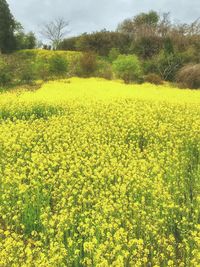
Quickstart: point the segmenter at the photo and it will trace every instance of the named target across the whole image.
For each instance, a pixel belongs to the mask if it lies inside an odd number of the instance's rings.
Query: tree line
[[[118,49],[120,53],[132,54],[136,54],[143,59],[148,59],[159,53],[163,49],[169,53],[180,52],[186,51],[191,54],[196,52],[196,56],[200,50],[200,18],[189,24],[183,23],[172,23],[170,16],[170,13],[166,13],[160,14],[155,11],[149,11],[151,12],[138,14],[132,18],[124,20],[123,22],[119,24],[115,31],[111,31],[103,30],[99,32],[90,33],[90,34],[85,33],[79,36],[65,39],[60,43],[59,48],[65,50],[93,51],[100,55],[105,56],[109,54],[110,49],[114,48]]]
[[[126,19],[119,24],[115,31],[110,31],[104,30],[97,32],[89,33],[85,33],[79,36],[65,39],[60,43],[58,49],[65,50],[81,51],[87,53],[93,52],[97,55],[104,57],[113,62],[119,57],[118,64],[120,67],[118,73],[122,79],[124,71],[124,80],[128,81],[137,80],[134,71],[131,73],[127,73],[128,69],[133,68],[138,75],[138,64],[134,66],[134,62],[139,62],[142,75],[148,81],[157,83],[162,80],[166,81],[177,82],[184,81],[180,83],[186,87],[195,88],[200,87],[200,19],[197,19],[191,23],[173,23],[170,17],[170,13],[166,13],[160,14],[155,11],[150,11],[146,13],[140,13],[132,18]]]

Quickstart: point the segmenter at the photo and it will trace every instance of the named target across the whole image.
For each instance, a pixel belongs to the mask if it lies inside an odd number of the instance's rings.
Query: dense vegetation
[[[0,0],[0,52],[4,52],[3,53],[12,51],[15,47],[15,40],[14,36],[15,22],[13,17],[11,13],[10,12],[9,7],[6,1],[4,0]]]
[[[22,50],[17,52],[10,55],[2,55],[0,58],[0,86],[4,87],[8,87],[24,84],[34,85],[38,80],[43,80],[43,81],[74,76],[87,77],[94,76],[106,78],[112,78],[111,65],[95,55],[91,53],[86,53],[67,51],[32,50]]]
[[[199,19],[190,24],[182,23],[176,24],[171,22],[169,13],[165,13],[161,15],[154,11],[150,11],[149,13],[142,13],[130,19],[127,19],[120,24],[114,33],[104,30],[100,32],[96,32],[89,34],[84,34],[80,36],[66,39],[60,44],[60,49],[81,51],[84,52],[92,51],[101,56],[111,59],[114,53],[116,57],[118,54],[134,55],[138,57],[143,67],[143,72],[144,76],[150,75],[151,79],[156,76],[156,82],[159,78],[166,81],[178,81],[177,74],[181,69],[188,65],[195,65],[200,62],[200,23]],[[190,77],[187,75],[186,79],[181,83],[186,87],[193,88]],[[191,67],[192,75],[197,80],[197,71],[193,71]],[[196,65],[195,69],[200,68]],[[200,87],[199,81],[197,87]]]
[[[23,29],[22,25],[18,22],[15,19],[11,13],[8,3],[4,0],[0,0],[0,53],[8,53],[21,49],[31,49],[36,47],[36,38],[34,34],[35,33],[30,32],[26,34]]]
[[[181,90],[149,85],[125,85],[119,82],[92,79],[73,79],[48,83],[36,92],[19,92],[2,94],[0,100],[0,134],[1,146],[0,163],[0,267],[13,266],[127,266],[175,266],[198,266],[200,243],[199,231],[200,199],[198,194],[200,187],[200,95],[198,91]]]
[[[5,88],[4,89],[24,84],[34,85],[39,80],[44,81],[61,78],[66,78],[75,76],[82,77],[99,77],[107,79],[122,79],[127,83],[136,83],[149,82],[155,84],[162,84],[164,80],[176,83],[181,87],[195,89],[200,88],[200,81],[199,77],[200,69],[200,64],[187,64],[180,68],[178,67],[181,61],[179,55],[175,58],[172,54],[167,56],[164,52],[160,56],[158,61],[154,60],[142,62],[141,63],[140,58],[133,54],[125,55],[127,54],[120,55],[116,49],[112,49],[108,58],[99,56],[92,52],[64,51],[34,50],[28,49],[30,50],[23,50],[7,55],[0,55],[0,87]],[[155,70],[159,70],[160,75]]]

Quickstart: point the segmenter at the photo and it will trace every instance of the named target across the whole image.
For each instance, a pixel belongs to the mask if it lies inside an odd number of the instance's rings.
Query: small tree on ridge
[[[52,46],[55,51],[56,49],[57,51],[58,47],[65,36],[69,31],[68,31],[65,29],[69,26],[69,22],[64,20],[63,18],[58,18],[48,23],[44,24],[43,28],[41,32],[42,36],[50,41]]]

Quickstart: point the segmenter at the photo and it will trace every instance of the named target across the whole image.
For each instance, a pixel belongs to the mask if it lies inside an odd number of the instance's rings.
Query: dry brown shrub
[[[199,89],[200,87],[200,64],[189,64],[180,69],[181,70],[177,73],[176,80],[182,88]]]

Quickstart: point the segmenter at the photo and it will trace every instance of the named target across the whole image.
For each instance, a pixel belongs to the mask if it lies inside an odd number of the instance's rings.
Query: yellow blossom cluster
[[[125,85],[119,81],[107,81],[93,78],[89,79],[73,78],[69,80],[54,81],[45,84],[36,92],[20,91],[0,94],[0,266],[27,267],[60,267],[65,266],[130,267],[166,267],[193,267],[200,266],[200,112],[200,92],[147,84],[141,85]]]

